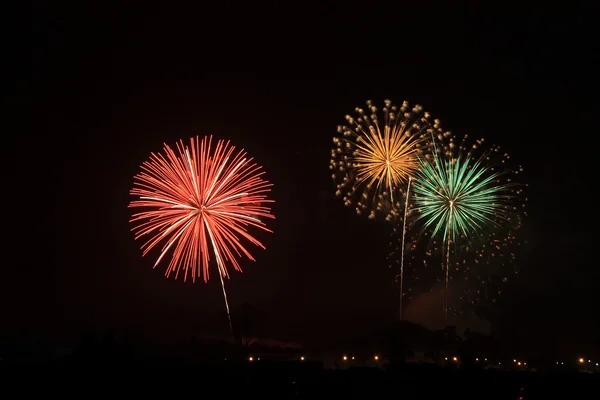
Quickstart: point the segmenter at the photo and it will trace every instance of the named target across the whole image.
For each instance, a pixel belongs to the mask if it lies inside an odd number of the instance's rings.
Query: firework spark
[[[237,258],[245,257],[255,260],[242,242],[247,241],[264,249],[263,245],[247,231],[249,227],[271,232],[260,218],[274,218],[267,204],[273,202],[266,197],[272,185],[263,179],[261,167],[248,158],[243,150],[237,151],[227,142],[219,140],[213,149],[211,136],[201,140],[197,137],[191,139],[189,148],[180,141],[174,150],[164,144],[164,154],[151,154],[150,159],[142,164],[140,173],[135,176],[131,194],[139,199],[131,201],[129,207],[144,209],[133,215],[131,221],[136,240],[145,236],[149,237],[142,246],[144,256],[157,246],[162,245],[161,251],[155,263],[155,268],[168,253],[172,255],[165,273],[167,277],[174,272],[176,280],[182,270],[184,282],[189,275],[193,281],[202,276],[205,282],[209,279],[209,264],[212,254],[218,268],[231,329],[231,321],[223,277],[228,277],[227,263],[236,270],[242,271]]]
[[[421,106],[417,105],[410,109],[406,100],[399,108],[386,99],[382,114],[382,121],[378,115],[378,110],[371,101],[367,101],[367,111],[356,107],[357,118],[346,115],[347,124],[338,126],[338,133],[342,135],[333,139],[335,146],[331,153],[330,168],[333,172],[332,177],[336,183],[336,194],[342,198],[346,206],[354,207],[358,214],[368,213],[369,218],[374,218],[376,212],[381,211],[388,213],[395,208],[399,209],[403,206],[399,200],[399,196],[419,166],[418,156],[423,153],[432,134],[439,131],[438,121],[431,122],[429,113],[424,112]]]
[[[406,242],[405,275],[406,298],[409,302],[424,293],[445,287],[446,265],[449,265],[449,290],[448,295],[449,312],[455,315],[471,311],[483,312],[490,311],[503,291],[506,284],[519,274],[519,261],[527,241],[522,240],[521,217],[515,216],[512,223],[502,227],[493,226],[474,237],[468,238],[459,235],[450,247],[450,255],[448,264],[447,252],[448,246],[444,244],[440,234],[437,239],[428,237],[430,232],[422,232],[413,225],[416,215],[408,217],[408,225],[412,225],[408,230]],[[395,226],[390,242],[391,251],[389,256],[390,268],[398,269],[401,249],[400,241],[402,224]]]
[[[474,152],[483,146],[484,139],[480,139],[472,146],[466,147],[464,143],[451,151],[442,153],[434,152],[431,159],[420,158],[420,167],[417,171],[414,184],[413,209],[416,213],[415,222],[421,226],[421,232],[425,232],[435,246],[445,254],[446,292],[448,287],[450,269],[457,270],[468,268],[472,263],[465,258],[460,261],[451,262],[451,255],[456,259],[469,252],[475,264],[484,260],[490,265],[489,257],[500,257],[514,258],[514,254],[506,250],[515,241],[514,230],[520,228],[522,209],[525,205],[520,199],[525,186],[514,182],[514,177],[523,171],[522,166],[512,170],[507,167],[510,157],[495,146],[478,158],[474,156]],[[484,281],[485,274],[479,268],[476,279]]]

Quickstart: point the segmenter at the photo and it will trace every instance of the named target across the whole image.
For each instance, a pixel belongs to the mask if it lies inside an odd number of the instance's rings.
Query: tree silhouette
[[[249,346],[253,336],[256,337],[260,330],[263,320],[263,316],[262,312],[250,304],[246,302],[232,313],[232,321],[234,329],[234,335],[236,340],[245,346]]]

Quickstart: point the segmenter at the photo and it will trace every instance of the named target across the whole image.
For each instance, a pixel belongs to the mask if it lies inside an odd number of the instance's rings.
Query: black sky
[[[274,184],[275,235],[264,237],[267,251],[256,251],[257,264],[243,262],[244,274],[234,273],[228,288],[233,308],[247,301],[265,313],[265,336],[291,341],[359,334],[395,317],[397,292],[387,262],[387,226],[358,218],[335,198],[328,165],[331,139],[344,116],[366,100],[420,103],[451,131],[479,136],[500,144],[525,166],[529,187],[528,256],[522,275],[511,283],[491,325],[527,343],[579,352],[598,345],[598,271],[593,239],[597,220],[595,209],[594,144],[597,134],[592,32],[585,10],[508,7],[491,11],[465,3],[437,10],[408,5],[389,8],[306,7],[300,2],[285,8],[227,6],[184,10],[140,8],[52,8],[37,6],[16,41],[27,67],[17,69],[8,93],[23,110],[22,118],[32,130],[5,149],[10,165],[7,174],[14,196],[10,219],[18,223],[4,251],[10,254],[3,277],[3,335],[8,338],[21,334],[67,342],[86,330],[112,328],[141,332],[153,339],[227,332],[218,280],[194,284],[165,279],[140,252],[129,230],[127,205],[133,176],[150,152],[200,133],[229,139],[257,158]]]

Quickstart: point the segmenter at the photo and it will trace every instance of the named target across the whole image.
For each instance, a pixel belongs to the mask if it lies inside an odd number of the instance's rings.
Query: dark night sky
[[[23,32],[22,50],[28,68],[19,68],[9,89],[33,130],[6,151],[12,164],[9,180],[26,208],[13,235],[4,250],[14,261],[4,262],[2,334],[9,338],[21,334],[69,342],[85,330],[112,327],[160,339],[204,333],[227,333],[219,280],[194,284],[164,279],[162,269],[152,270],[152,259],[143,259],[129,229],[127,204],[133,176],[150,152],[197,134],[212,134],[243,147],[263,165],[274,186],[275,235],[265,237],[266,251],[255,251],[258,263],[243,262],[244,274],[234,273],[228,287],[233,308],[247,300],[265,314],[265,336],[295,341],[362,333],[395,317],[398,294],[386,261],[388,233],[386,225],[358,218],[335,197],[328,167],[331,139],[345,115],[369,98],[380,104],[385,98],[421,104],[449,129],[499,143],[525,166],[529,187],[528,256],[523,275],[511,283],[492,326],[526,342],[577,352],[598,345],[598,268],[592,239],[597,217],[593,210],[595,187],[591,178],[597,126],[593,107],[591,25],[585,23],[585,10],[498,9],[492,17],[478,7],[462,5],[434,11],[410,6],[380,10],[319,7],[305,11],[300,2],[286,10],[279,8],[167,10],[145,8],[117,9],[37,8]]]

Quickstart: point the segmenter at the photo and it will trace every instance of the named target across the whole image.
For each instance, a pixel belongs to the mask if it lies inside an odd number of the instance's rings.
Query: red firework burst
[[[167,278],[174,271],[176,280],[182,269],[185,281],[190,273],[193,281],[202,275],[205,282],[209,279],[209,263],[212,253],[222,278],[228,276],[227,263],[237,270],[242,271],[237,259],[243,256],[255,261],[241,241],[248,241],[264,249],[263,245],[247,231],[250,226],[271,232],[260,218],[274,218],[269,207],[265,205],[274,201],[267,199],[266,193],[270,192],[272,185],[262,177],[264,172],[242,149],[237,152],[229,142],[219,140],[213,149],[211,137],[191,138],[189,148],[181,141],[177,143],[175,151],[165,144],[163,154],[152,153],[150,159],[142,164],[140,173],[134,177],[134,187],[130,193],[137,198],[128,205],[132,208],[141,208],[145,210],[133,215],[131,221],[136,240],[148,234],[149,238],[141,247],[144,255],[161,243],[162,249],[154,267],[172,250],[172,257],[165,274]]]

